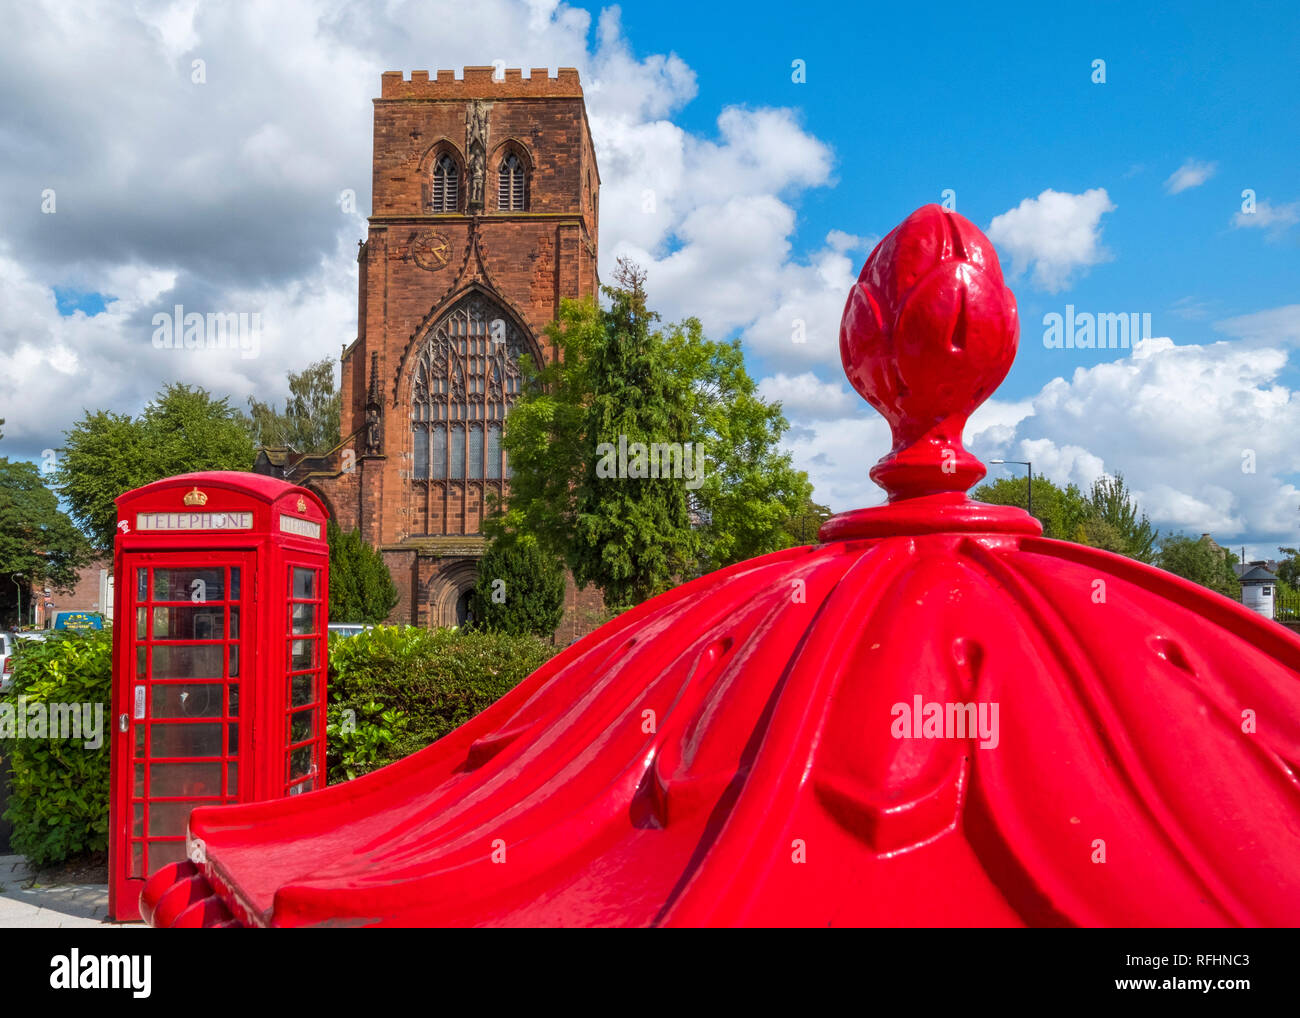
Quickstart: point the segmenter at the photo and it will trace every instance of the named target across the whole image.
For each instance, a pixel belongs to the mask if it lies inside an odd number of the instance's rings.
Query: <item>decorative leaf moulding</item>
[[[142,911],[156,926],[247,925],[1296,925],[1300,913],[1300,638],[1238,604],[1169,574],[1102,550],[1044,539],[1037,521],[1015,508],[981,505],[964,494],[985,472],[960,441],[966,418],[1004,379],[1017,349],[1017,312],[990,242],[966,219],[932,205],[916,211],[877,246],[848,298],[840,338],[849,381],[891,424],[894,448],[870,471],[890,501],[827,520],[817,546],[781,551],[704,576],[638,606],[560,654],[481,715],[417,755],[345,784],[286,800],[194,810],[189,826],[193,860],[155,873],[142,896]]]

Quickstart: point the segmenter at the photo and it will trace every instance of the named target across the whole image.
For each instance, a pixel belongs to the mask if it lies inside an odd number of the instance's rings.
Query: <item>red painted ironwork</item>
[[[964,493],[985,471],[961,445],[962,424],[1005,375],[1016,350],[1016,309],[988,240],[959,215],[929,205],[913,214],[873,251],[846,305],[840,345],[851,382],[892,424],[895,447],[871,473],[891,494],[888,505],[839,515],[823,525],[820,545],[781,551],[695,580],[635,608],[559,655],[491,708],[426,750],[376,773],[293,800],[196,810],[189,823],[200,864],[156,875],[144,897],[156,925],[522,925],[870,924],[891,925],[1295,925],[1300,914],[1300,638],[1229,600],[1157,569],[1096,549],[1046,539],[1027,513],[971,502]]]

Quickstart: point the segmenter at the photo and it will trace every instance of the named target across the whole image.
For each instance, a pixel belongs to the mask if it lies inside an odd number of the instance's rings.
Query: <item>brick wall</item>
[[[37,597],[36,618],[38,627],[45,628],[47,618],[52,626],[56,613],[67,611],[101,612],[107,615],[106,606],[100,604],[100,592],[101,570],[111,574],[112,566],[111,555],[95,560],[82,570],[73,589],[65,594],[55,590],[49,599],[56,605],[53,609],[44,609],[44,598]],[[30,606],[24,606],[23,617],[26,624],[31,610]]]

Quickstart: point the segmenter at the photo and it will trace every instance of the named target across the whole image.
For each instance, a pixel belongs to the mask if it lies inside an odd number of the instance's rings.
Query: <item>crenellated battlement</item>
[[[583,93],[577,68],[558,68],[555,77],[551,77],[548,68],[532,68],[526,79],[521,68],[505,68],[502,78],[497,77],[497,68],[493,66],[465,66],[459,78],[454,70],[439,69],[432,78],[427,70],[412,71],[408,80],[400,70],[382,73],[381,99],[467,100],[472,99],[500,99],[533,97],[560,98],[581,98]]]

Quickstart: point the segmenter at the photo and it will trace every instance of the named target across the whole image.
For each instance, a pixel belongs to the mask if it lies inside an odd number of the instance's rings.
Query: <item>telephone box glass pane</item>
[[[153,635],[155,640],[222,640],[225,635],[225,608],[202,605],[186,605],[188,606],[155,607],[153,613]]]
[[[232,678],[238,678],[240,673],[239,668],[239,645],[231,643],[228,649],[228,677]]]
[[[240,635],[240,615],[238,607],[231,607],[229,613],[229,638],[236,641]]]
[[[185,852],[185,843],[183,839],[172,841],[149,841],[149,865],[151,872],[155,872],[159,868],[170,863],[183,861],[187,858]]]
[[[150,763],[150,797],[216,797],[221,795],[221,762],[190,762]]]
[[[229,600],[234,601],[240,600],[240,590],[241,572],[240,567],[231,567],[229,571],[230,573],[230,587]]]
[[[314,701],[314,674],[305,674],[290,677],[290,703],[292,707],[304,706]]]
[[[233,684],[229,686],[229,702],[228,715],[231,717],[239,717],[239,687]]]
[[[131,862],[130,875],[133,877],[144,877],[143,846],[143,841],[133,841],[131,845]]]
[[[145,639],[148,634],[148,616],[147,609],[140,606],[137,610],[137,639]]]
[[[310,600],[315,598],[315,570],[295,567],[293,571],[293,598]]]
[[[184,646],[154,645],[151,678],[222,678],[222,646],[218,644]]]
[[[291,751],[289,755],[289,781],[308,776],[311,770],[314,756],[314,745],[308,745],[296,750]]]
[[[238,737],[239,727],[238,723],[232,723],[228,725],[227,740],[227,754],[234,757],[238,752]]]
[[[144,601],[148,600],[147,569],[140,567],[137,571],[137,601]]]
[[[153,593],[155,601],[182,601],[201,603],[225,600],[225,570],[221,568],[190,568],[154,569]]]
[[[136,803],[133,807],[133,823],[132,832],[135,837],[143,837],[144,831],[144,805],[141,803]]]
[[[180,757],[220,757],[222,753],[222,724],[186,724],[164,723],[152,725],[151,758]]]
[[[289,669],[295,671],[308,669],[314,667],[315,661],[315,640],[293,640],[291,644]]]
[[[238,794],[238,763],[232,762],[227,764],[227,796],[235,796]]]
[[[178,835],[184,835],[190,812],[197,806],[215,804],[210,800],[184,801],[156,802],[150,804],[149,828],[151,837]]]
[[[290,608],[291,612],[291,632],[295,635],[313,634],[316,632],[315,619],[316,605],[312,603],[293,603]]]
[[[152,687],[152,718],[199,718],[220,717],[222,713],[222,687],[219,683],[178,684],[157,684]],[[154,754],[159,755],[157,744],[156,740],[153,749]]]
[[[312,708],[289,715],[288,742],[294,744],[303,742],[312,739],[315,733],[315,720],[316,710]]]

